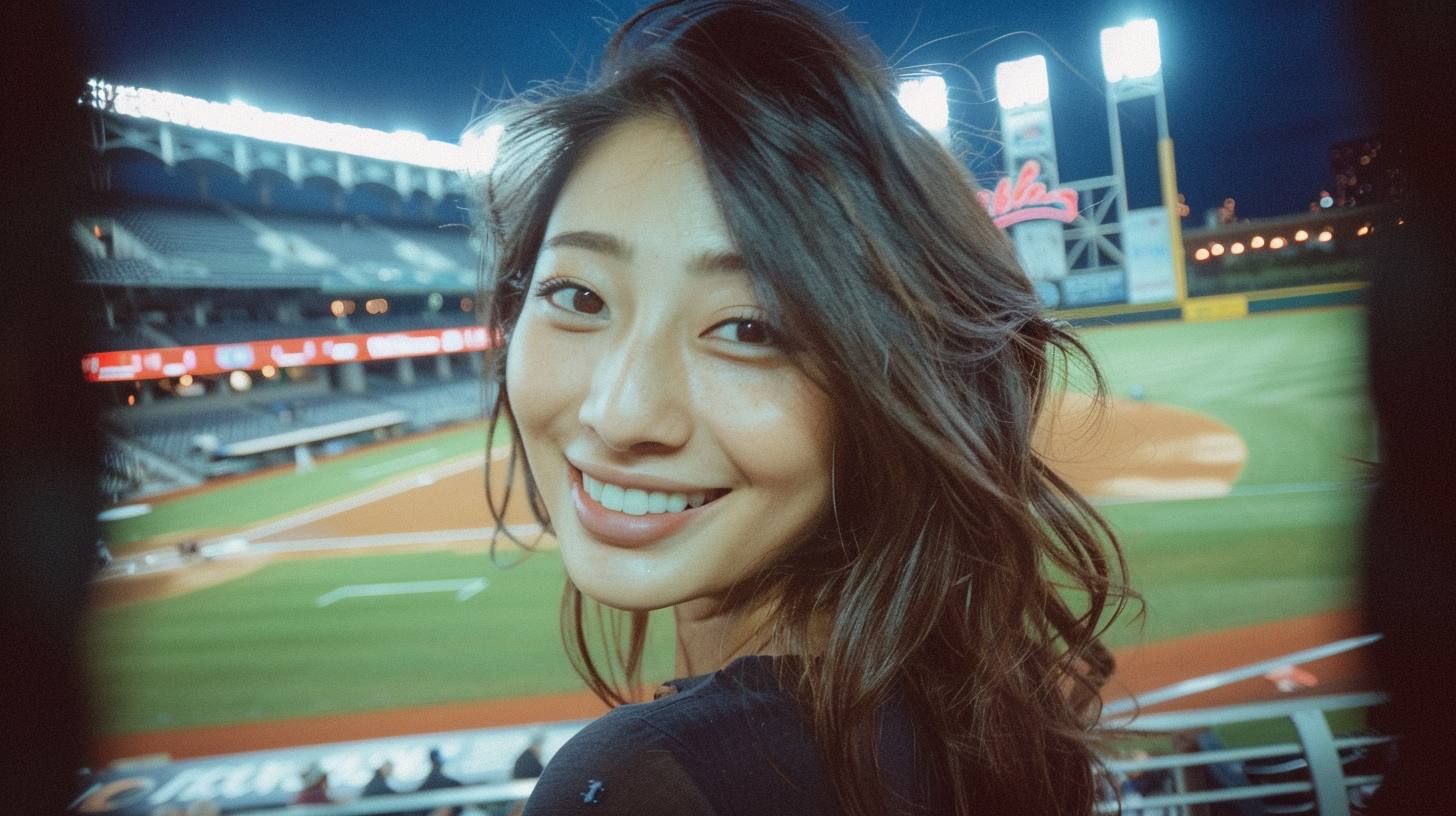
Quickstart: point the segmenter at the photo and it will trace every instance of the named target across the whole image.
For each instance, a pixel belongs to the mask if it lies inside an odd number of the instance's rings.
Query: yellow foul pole
[[[1178,201],[1173,142],[1170,138],[1163,138],[1158,141],[1157,147],[1163,205],[1168,212],[1171,243],[1171,252],[1174,268],[1176,299],[1181,304],[1187,299],[1187,290],[1185,260]]]

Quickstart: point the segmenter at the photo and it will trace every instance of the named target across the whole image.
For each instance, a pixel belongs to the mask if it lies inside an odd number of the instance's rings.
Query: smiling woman
[[[607,132],[582,158],[556,200],[523,309],[515,326],[506,367],[510,406],[572,580],[587,595],[618,610],[645,611],[673,606],[676,610],[686,673],[719,668],[723,638],[734,636],[734,610],[723,602],[730,588],[769,565],[806,536],[828,505],[831,438],[830,399],[773,343],[749,273],[739,259],[690,136],[676,120],[658,117],[630,119]],[[684,625],[715,628],[713,636],[685,631]]]
[[[1060,355],[1086,355],[1064,326],[1044,319],[1007,238],[989,222],[967,172],[895,103],[894,78],[866,42],[834,16],[788,0],[694,0],[657,3],[627,23],[610,44],[599,77],[581,92],[506,103],[479,127],[502,127],[498,161],[476,190],[487,255],[482,314],[506,339],[489,372],[503,386],[494,421],[512,423],[531,507],[558,539],[568,576],[562,619],[568,649],[589,686],[617,708],[573,738],[548,764],[526,813],[1090,813],[1095,793],[1089,741],[1097,690],[1112,666],[1096,635],[1121,603],[1120,556],[1102,520],[1033,450],[1033,431]],[[635,703],[649,611],[671,608],[677,625],[677,675],[652,702]],[[518,484],[488,484],[498,519]]]

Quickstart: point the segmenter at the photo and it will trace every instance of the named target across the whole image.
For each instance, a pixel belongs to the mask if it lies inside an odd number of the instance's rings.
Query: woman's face
[[[816,525],[829,502],[832,413],[828,398],[778,348],[712,194],[697,152],[683,127],[667,119],[638,119],[614,128],[587,152],[566,183],[552,213],[522,312],[512,334],[507,362],[509,405],[525,444],[526,456],[551,518],[569,576],[586,595],[620,610],[653,610],[701,599],[714,600],[792,548]]]

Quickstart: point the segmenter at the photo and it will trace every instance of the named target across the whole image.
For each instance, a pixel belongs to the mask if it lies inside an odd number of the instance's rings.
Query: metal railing
[[[1267,720],[1288,719],[1296,731],[1298,741],[1123,759],[1106,759],[1105,768],[1119,780],[1141,771],[1170,771],[1175,791],[1102,802],[1099,813],[1168,813],[1186,816],[1194,806],[1223,802],[1260,800],[1266,813],[1318,812],[1321,816],[1351,816],[1350,789],[1380,784],[1381,774],[1346,774],[1343,766],[1364,750],[1391,743],[1394,737],[1379,735],[1334,736],[1325,713],[1372,707],[1387,701],[1382,693],[1367,693],[1326,696],[1138,716],[1123,727],[1142,735],[1188,732],[1218,726]],[[1199,790],[1190,785],[1188,768],[1224,766],[1245,783]],[[1286,758],[1285,763],[1266,763],[1264,767],[1280,766],[1284,775],[1307,775],[1308,779],[1261,783],[1253,780],[1253,762]],[[1301,794],[1313,794],[1298,804],[1270,805],[1270,801]]]
[[[1352,816],[1351,804],[1379,786],[1395,738],[1367,732],[1337,736],[1326,714],[1367,709],[1387,701],[1382,693],[1324,695],[1164,713],[1139,713],[1136,708],[1166,703],[1257,676],[1365,646],[1379,635],[1347,639],[1141,693],[1136,704],[1126,699],[1105,705],[1102,766],[1107,789],[1097,812],[1144,816],[1201,816],[1215,803],[1247,803],[1240,813],[1318,813],[1322,816]],[[544,739],[559,747],[585,722],[565,722],[290,749],[286,751],[184,761],[161,769],[155,779],[124,779],[154,805],[206,799],[256,783],[252,802],[236,801],[228,816],[260,816],[289,813],[330,816],[428,812],[438,808],[461,808],[464,816],[507,814],[532,792],[536,780],[508,781],[360,798],[359,771],[375,767],[382,757],[452,742],[470,748],[461,755],[477,767],[488,756],[501,756],[499,774],[510,768],[505,760],[531,739]],[[313,805],[283,805],[277,783],[310,763],[341,772],[345,801]],[[1259,722],[1269,738],[1255,744],[1226,748],[1213,729]],[[118,787],[116,772],[95,777],[93,787],[76,802]],[[1147,746],[1155,755],[1130,748]]]
[[[534,788],[536,780],[527,779],[499,783],[440,789],[422,792],[392,794],[362,798],[342,803],[307,805],[294,805],[229,812],[228,816],[277,816],[285,813],[312,816],[366,816],[429,811],[436,808],[481,805],[509,804],[525,800]]]

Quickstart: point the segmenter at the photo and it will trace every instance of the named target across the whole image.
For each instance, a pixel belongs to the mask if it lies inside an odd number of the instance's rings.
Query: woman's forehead
[[[590,147],[566,180],[548,222],[543,250],[570,246],[629,261],[634,253],[669,251],[693,256],[698,265],[739,270],[743,268],[692,139],[680,123],[662,117],[630,120],[613,128]]]

